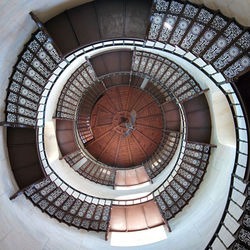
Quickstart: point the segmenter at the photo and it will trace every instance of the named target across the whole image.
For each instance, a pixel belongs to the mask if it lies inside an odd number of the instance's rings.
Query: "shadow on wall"
[[[61,0],[53,0],[53,7],[49,6],[44,6],[44,8],[34,9],[32,10],[39,18],[42,22],[45,22],[52,17],[57,15],[67,10],[75,7],[79,5],[85,4],[86,3],[94,1],[92,0],[74,0],[66,1],[62,2]]]

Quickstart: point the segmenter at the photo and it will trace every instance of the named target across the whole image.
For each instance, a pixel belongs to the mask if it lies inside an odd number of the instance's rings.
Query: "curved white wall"
[[[250,24],[250,17],[249,13],[250,5],[250,1],[248,0],[191,0],[189,1],[198,4],[203,4],[207,7],[214,10],[219,10],[226,16],[235,18],[238,22],[245,26],[249,26]]]
[[[45,250],[92,249],[104,249],[111,248],[110,243],[104,241],[104,235],[100,233],[85,233],[84,230],[76,230],[49,218],[22,196],[11,202],[8,197],[18,190],[10,169],[6,146],[6,132],[4,128],[0,127],[0,142],[2,146],[0,150],[0,229],[0,249],[3,250],[34,250],[41,249]],[[40,0],[0,0],[0,6],[1,13],[0,18],[0,25],[1,29],[0,36],[1,51],[0,56],[0,108],[0,120],[4,121],[4,113],[6,90],[8,83],[8,78],[16,61],[18,55],[22,49],[25,42],[29,39],[31,32],[35,30],[35,25],[27,13],[34,11],[42,21],[44,21],[68,8],[78,5],[88,1],[78,0]],[[168,235],[168,240],[160,242],[154,245],[144,246],[148,249],[166,249],[166,248],[178,250],[182,249],[189,250],[199,250],[207,244],[202,237],[203,229],[198,226],[202,223],[209,231],[209,224],[212,225],[212,222],[202,221],[202,215],[206,213],[210,214],[212,221],[216,212],[215,203],[224,202],[225,197],[215,197],[216,190],[210,192],[206,201],[203,194],[209,185],[219,186],[222,180],[220,177],[224,175],[224,170],[216,166],[207,173],[199,191],[191,202],[177,218],[170,223],[174,231]],[[194,1],[192,2],[204,2],[208,7],[216,9],[219,7],[225,15],[236,17],[236,19],[244,25],[250,25],[250,15],[249,17],[250,4],[250,0],[212,0]],[[214,164],[218,163],[216,156],[220,154],[225,154],[225,149],[231,151],[230,147],[226,146],[220,150],[216,150],[211,158],[210,163]],[[188,222],[188,217],[198,213],[191,226]],[[196,211],[198,207],[204,209]],[[226,179],[225,185],[227,185],[228,179]],[[230,161],[229,160],[228,165],[230,169]],[[189,239],[189,241],[184,241],[184,239]]]

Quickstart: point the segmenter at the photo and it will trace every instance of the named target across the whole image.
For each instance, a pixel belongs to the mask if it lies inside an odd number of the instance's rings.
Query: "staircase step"
[[[211,121],[209,107],[206,98],[204,94],[202,94],[197,97],[183,103],[186,115],[187,123],[188,136],[188,140],[193,141],[195,141],[205,143],[210,143],[211,133]]]
[[[23,189],[44,177],[44,174],[40,164],[39,155],[38,157],[36,142],[35,144],[36,138],[36,130],[31,128],[15,128],[7,127],[7,140],[8,150],[11,167],[18,185],[20,189]]]
[[[95,6],[95,2],[90,2],[83,5],[78,6],[67,11],[67,14],[70,19],[70,21],[72,25],[78,40],[79,41],[81,46],[84,46],[91,43],[101,40],[100,32],[99,27]]]
[[[155,202],[152,200],[139,205],[123,206],[112,206],[110,224],[110,232],[126,232],[137,231],[151,228],[165,224],[163,219]]]
[[[126,5],[126,9],[125,28],[124,27],[125,33],[125,37],[130,37],[144,39],[146,35],[146,33],[149,23],[151,6],[153,1],[149,0],[127,0],[125,1]]]
[[[74,121],[65,120],[61,119],[57,119],[56,122],[56,133],[58,145],[60,149],[62,156],[63,157],[78,150],[78,146],[75,138],[74,129]]]
[[[90,58],[91,65],[92,65],[95,71],[97,76],[99,77],[103,75],[111,73],[124,71],[126,72],[130,72],[131,68],[132,58],[132,51],[128,50],[119,50],[113,52],[103,53]]]
[[[69,19],[66,13],[65,12],[56,16],[51,19],[45,24],[46,28],[53,39],[55,43],[56,43],[63,55],[65,55],[70,52],[77,48],[78,48],[79,44]]]
[[[101,37],[102,40],[114,38],[124,37],[124,21],[125,23],[124,16],[124,1],[116,0],[96,0],[95,3],[99,26]]]
[[[144,167],[143,166],[141,167],[129,170],[117,170],[116,173],[115,183],[115,187],[123,187],[134,186],[142,184],[148,182],[150,182],[150,179]]]

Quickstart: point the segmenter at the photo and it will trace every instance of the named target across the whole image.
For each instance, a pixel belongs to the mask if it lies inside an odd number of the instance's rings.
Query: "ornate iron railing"
[[[234,216],[230,206],[234,204],[243,212],[246,199],[245,189],[248,182],[248,167],[249,163],[248,156],[248,141],[249,135],[248,133],[249,123],[243,103],[235,85],[231,82],[226,82],[221,74],[215,70],[211,70],[211,66],[207,64],[202,60],[189,53],[177,47],[152,41],[130,40],[128,39],[124,40],[118,39],[120,40],[114,40],[106,41],[91,45],[74,52],[70,56],[66,57],[65,61],[62,63],[64,67],[61,66],[54,76],[54,80],[56,80],[61,70],[71,62],[84,53],[101,48],[111,47],[115,45],[128,46],[135,46],[142,49],[152,48],[156,51],[167,52],[177,55],[199,68],[203,73],[214,81],[216,85],[225,95],[230,106],[234,121],[237,141],[236,142],[236,155],[234,167],[231,177],[231,185],[228,196],[228,200],[222,217],[213,237],[206,248],[213,249],[215,244],[219,241],[226,249],[236,241],[234,234],[227,225],[226,219],[229,215],[240,226],[238,222],[240,219]],[[154,191],[151,194],[137,199],[118,201],[108,199],[114,204],[121,205],[129,205],[147,201],[153,199],[154,195]],[[47,161],[43,147],[39,147],[39,151],[43,157],[41,157],[41,161],[44,165],[46,172],[56,180],[63,182],[56,174],[52,173]],[[38,137],[43,136],[43,128],[41,122],[44,117],[44,109],[39,109],[41,114],[38,118]],[[231,242],[227,242],[227,238],[224,238],[223,229],[232,236]],[[235,192],[243,196],[239,199],[235,196]],[[47,93],[44,97],[48,96],[50,89],[46,88]],[[80,193],[69,186],[67,188],[74,190],[74,192]],[[46,106],[46,99],[45,102],[40,105],[44,107]],[[41,142],[38,140],[38,145],[42,146]],[[50,86],[52,86],[54,82],[49,82]]]

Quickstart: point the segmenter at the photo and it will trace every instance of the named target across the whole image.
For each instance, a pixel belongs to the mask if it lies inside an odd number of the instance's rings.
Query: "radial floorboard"
[[[93,133],[94,139],[87,143],[86,144],[86,149],[99,161],[112,166],[127,167],[137,165],[141,163],[151,156],[158,146],[162,136],[163,121],[161,109],[152,97],[145,92],[139,89],[126,86],[110,88],[98,101],[93,108],[91,115],[91,128]],[[131,123],[131,112],[132,110],[136,111],[136,118],[134,127],[126,137],[125,135],[128,130],[125,125]]]

